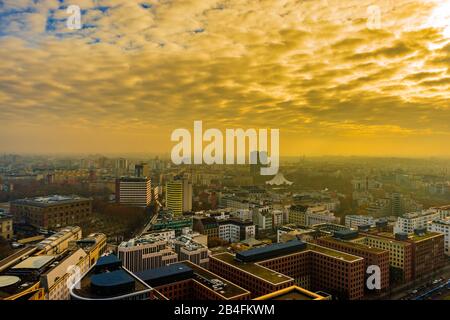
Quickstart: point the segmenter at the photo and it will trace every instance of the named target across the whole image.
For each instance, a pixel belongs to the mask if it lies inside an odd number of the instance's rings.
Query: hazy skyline
[[[449,156],[450,118],[450,2],[442,0],[351,0],[279,0],[275,1],[225,0],[146,1],[124,0],[0,0],[0,153],[169,153],[174,143],[170,141],[170,133],[177,128],[193,129],[193,120],[202,120],[206,128],[280,128],[281,156],[316,155],[413,156]],[[69,30],[66,26],[68,4],[79,5],[83,11],[83,30]],[[381,13],[381,29],[367,28],[368,7],[378,5]]]

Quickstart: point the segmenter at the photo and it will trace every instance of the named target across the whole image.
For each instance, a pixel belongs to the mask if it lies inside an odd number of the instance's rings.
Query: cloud
[[[448,75],[450,44],[440,29],[427,24],[430,14],[445,1],[378,1],[382,15],[380,30],[368,30],[367,25],[367,9],[373,1],[304,0],[268,1],[227,0],[146,1],[128,0],[73,0],[82,10],[83,30],[68,30],[66,25],[68,1],[2,1],[0,8],[1,26],[0,47],[0,134],[8,138],[0,140],[0,151],[51,151],[56,147],[62,151],[151,151],[164,152],[170,150],[170,131],[180,127],[191,127],[194,120],[203,120],[207,127],[236,127],[279,128],[285,133],[283,154],[298,154],[306,144],[312,152],[350,153],[415,154],[420,151],[444,156],[450,152],[435,147],[448,138],[450,118],[448,102],[450,85]],[[417,144],[404,147],[405,139],[416,139]],[[377,145],[388,139],[385,150]],[[317,150],[313,143],[329,148]],[[358,151],[350,146],[358,142]],[[367,144],[359,143],[363,136]]]

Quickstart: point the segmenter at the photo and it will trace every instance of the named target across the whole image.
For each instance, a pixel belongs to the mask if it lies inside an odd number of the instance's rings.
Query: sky
[[[204,128],[280,129],[281,156],[314,155],[414,156],[450,156],[450,0],[442,0],[197,0],[0,0],[0,152],[31,153],[168,153],[176,143],[170,141],[171,131],[180,128],[193,129],[194,120],[202,120]],[[77,5],[81,10],[81,30],[72,30],[67,27],[68,5]]]

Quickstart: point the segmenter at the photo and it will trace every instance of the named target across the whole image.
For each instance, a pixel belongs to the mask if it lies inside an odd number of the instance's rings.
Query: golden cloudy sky
[[[280,128],[281,155],[318,154],[351,155],[450,156],[450,0],[118,0],[0,0],[0,152],[103,152],[107,153],[136,152],[168,152],[171,148],[170,133],[177,128],[192,128],[193,120],[202,120],[206,128]],[[71,30],[66,27],[67,5],[79,5],[82,11],[82,30]],[[377,7],[380,13],[380,28],[367,21]]]

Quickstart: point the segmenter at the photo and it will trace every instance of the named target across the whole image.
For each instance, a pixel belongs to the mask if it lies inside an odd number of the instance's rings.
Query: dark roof
[[[247,226],[255,224],[251,221],[244,221],[240,219],[235,219],[231,218],[229,219],[217,221],[219,222],[217,223],[221,225],[232,224],[240,226]]]
[[[112,255],[104,256],[100,257],[97,261],[96,263],[96,267],[104,267],[112,265],[121,264],[121,262],[117,257],[117,256],[110,254]]]
[[[152,286],[156,286],[171,282],[175,282],[186,279],[193,278],[194,270],[188,266],[182,263],[176,263],[170,265],[154,269],[151,269],[136,273],[135,275],[143,281]]]
[[[290,208],[290,210],[300,212],[306,212],[308,208],[308,206],[300,205],[292,205]]]
[[[283,243],[278,243],[259,248],[252,249],[236,253],[236,259],[242,261],[247,262],[260,260],[287,254],[302,250],[306,248],[306,243],[297,239]]]
[[[333,237],[346,240],[353,239],[357,237],[359,233],[358,231],[354,230],[338,230],[333,233]]]
[[[109,272],[93,275],[91,277],[91,285],[98,287],[112,287],[119,286],[127,284],[134,284],[134,279],[127,273],[123,270],[117,270],[115,271]]]

